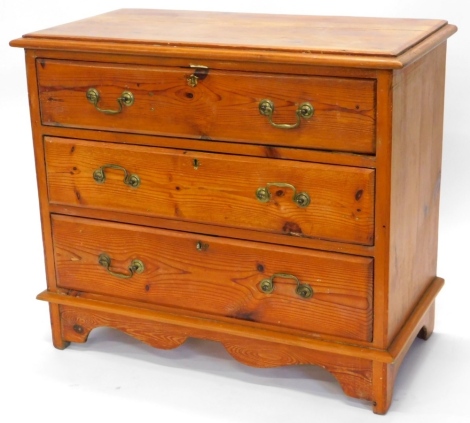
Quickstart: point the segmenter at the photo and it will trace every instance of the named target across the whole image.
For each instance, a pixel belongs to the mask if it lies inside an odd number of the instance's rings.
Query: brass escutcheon
[[[293,124],[280,124],[273,122],[272,117],[275,108],[274,104],[271,100],[265,99],[260,101],[259,106],[259,111],[261,115],[268,117],[269,123],[274,127],[282,129],[293,129],[299,127],[302,118],[304,119],[308,119],[313,116],[314,110],[313,106],[309,102],[305,102],[300,105],[296,111],[297,121]]]
[[[209,248],[209,244],[205,243],[201,241],[197,241],[196,244],[196,249],[199,251],[205,251]]]
[[[274,292],[274,279],[277,278],[292,279],[297,282],[297,286],[295,290],[296,294],[302,298],[307,299],[313,296],[314,292],[310,285],[301,283],[299,279],[295,276],[291,274],[281,273],[275,273],[270,278],[264,279],[260,282],[260,287],[261,291],[267,294]]]
[[[296,188],[292,184],[279,182],[271,182],[266,184],[266,187],[262,187],[258,188],[255,195],[257,199],[261,202],[269,202],[271,199],[271,194],[269,190],[270,187],[275,186],[275,187],[288,188],[293,190],[293,195],[292,199],[298,206],[303,208],[307,207],[310,203],[310,196],[305,192],[297,192]]]
[[[123,106],[131,106],[134,102],[134,98],[133,94],[129,91],[124,91],[121,95],[117,100],[119,107],[117,110],[101,109],[98,105],[100,98],[100,94],[96,88],[89,88],[86,93],[86,97],[90,103],[94,105],[97,110],[105,114],[117,114],[121,112]]]

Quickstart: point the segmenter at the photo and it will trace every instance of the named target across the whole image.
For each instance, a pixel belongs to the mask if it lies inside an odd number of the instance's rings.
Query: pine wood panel
[[[115,314],[92,311],[79,310],[79,308],[61,305],[60,308],[62,337],[69,342],[75,342],[82,343],[86,341],[91,330],[98,327],[111,327],[119,330],[147,344],[160,349],[173,349],[182,345],[186,340],[188,336],[183,335],[180,328],[172,333],[171,326],[165,328],[161,325],[141,319],[129,318],[124,319]]]
[[[198,311],[241,319],[361,340],[370,340],[372,327],[372,259],[345,255],[282,247],[146,228],[77,218],[54,216],[52,222],[58,287],[131,299],[183,309]],[[292,274],[313,288],[314,294],[310,299],[301,298],[295,291],[296,283],[291,279],[281,277],[274,279],[274,291],[270,294],[263,293],[259,282],[277,273]],[[145,265],[145,271],[125,281],[109,274],[98,264],[98,256],[106,252],[111,258],[111,270],[128,275],[127,268],[133,259],[140,259]],[[200,251],[196,247],[198,241],[204,246]]]
[[[85,342],[91,330],[102,326],[113,327],[155,347],[167,349],[179,346],[189,335],[222,342],[227,351],[237,360],[248,365],[258,367],[268,367],[303,364],[321,365],[336,377],[346,394],[352,397],[373,400],[373,411],[378,414],[385,414],[390,406],[392,399],[394,382],[405,355],[416,335],[416,328],[420,328],[423,324],[428,336],[432,333],[432,327],[434,320],[434,302],[432,302],[428,311],[414,328],[405,347],[398,348],[399,354],[393,362],[372,361],[311,350],[295,346],[257,340],[245,339],[235,336],[221,335],[205,331],[190,329],[175,325],[129,317],[124,318],[118,314],[100,311],[83,309],[73,306],[60,306],[62,321],[62,335],[65,342]]]
[[[135,318],[172,325],[181,326],[190,330],[204,331],[208,333],[212,333],[212,337],[219,336],[228,340],[231,336],[242,337],[248,339],[265,341],[283,345],[296,346],[330,354],[339,354],[345,357],[355,357],[390,364],[395,363],[399,366],[417,335],[421,336],[424,330],[431,333],[434,314],[434,305],[436,297],[444,284],[444,280],[436,277],[417,305],[410,317],[388,349],[377,349],[358,341],[351,343],[341,342],[340,338],[325,339],[324,336],[308,336],[300,331],[284,330],[278,326],[278,330],[267,330],[267,325],[255,325],[251,322],[219,316],[215,320],[211,315],[195,312],[175,313],[172,308],[120,298],[69,290],[60,290],[59,292],[43,291],[36,298],[57,305],[67,305],[84,309],[116,314],[126,317]]]
[[[374,214],[374,170],[351,167],[326,165],[195,152],[121,145],[46,137],[45,144],[49,198],[51,203],[126,212],[237,227],[303,237],[329,239],[368,245],[373,244]],[[264,204],[256,199],[256,190],[274,182],[290,183],[299,192],[307,192],[312,202],[306,207],[300,207],[292,199],[294,192],[291,188],[270,187],[271,200]],[[106,181],[100,185],[93,178],[93,172],[106,164],[116,164],[139,176],[141,183],[136,189],[123,184],[124,172],[120,170],[105,169]]]
[[[436,276],[437,264],[437,249],[442,147],[445,71],[446,42],[423,58],[401,71],[395,71],[393,82],[393,122],[391,190],[390,235],[390,251],[388,307],[387,342],[392,341],[425,291]]]
[[[373,54],[397,56],[448,23],[444,20],[430,19],[397,19],[387,18],[292,15],[255,14],[137,9],[122,9],[97,16],[29,34],[25,37],[34,38],[46,38],[87,41],[110,41],[115,42],[159,44],[175,46],[202,46],[214,49],[225,47],[241,49],[262,49],[279,51],[286,50],[290,51],[350,54]]]
[[[200,75],[197,86],[188,86],[187,78],[194,73],[193,69],[116,65],[46,60],[39,60],[37,66],[42,122],[48,125],[131,132],[231,141],[365,153],[373,154],[375,150],[375,81],[365,79],[300,76],[212,70],[206,75]],[[284,124],[294,124],[297,120],[296,110],[303,102],[310,102],[316,111],[310,119],[301,119],[300,126],[294,129],[275,128],[259,111],[259,102],[269,98],[274,104],[273,122]],[[99,108],[118,110],[117,100],[125,90],[131,91],[135,98],[133,106],[124,107],[121,113],[112,115],[99,112],[87,100],[86,93],[89,88],[96,88],[100,94]]]
[[[215,332],[146,320],[142,318],[124,317],[119,314],[104,311],[88,310],[73,306],[60,305],[61,312],[62,332],[64,339],[74,342],[86,342],[90,331],[97,327],[109,327],[118,329],[154,347],[165,349],[177,348],[189,336],[221,342],[231,356],[240,362],[244,364],[256,367],[272,367],[290,365],[308,364],[321,366],[327,370],[336,378],[347,395],[368,400],[372,400],[372,361],[368,359],[342,355],[337,353],[326,352],[273,342],[248,339],[242,336],[230,335],[221,335]]]
[[[375,230],[374,253],[374,303],[377,311],[374,316],[374,348],[388,348],[387,334],[388,315],[386,311],[388,307],[389,283],[390,228],[391,188],[391,163],[393,96],[393,73],[389,71],[378,72],[377,87],[377,135],[380,145],[377,151],[376,162]]]
[[[335,252],[370,257],[376,257],[375,246],[369,246],[310,238],[275,233],[254,231],[249,229],[244,229],[222,226],[213,225],[209,223],[198,223],[166,218],[161,218],[153,216],[146,216],[120,212],[115,212],[65,205],[60,205],[50,204],[50,213],[104,220],[123,223],[128,223],[158,228],[197,233],[204,233],[208,235],[262,242],[278,245],[286,245],[296,247]]]
[[[457,31],[457,27],[453,25],[444,25],[419,43],[406,50],[399,56],[329,53],[310,51],[287,50],[283,51],[252,49],[235,49],[227,46],[218,48],[191,46],[173,46],[166,44],[149,44],[88,40],[76,40],[61,38],[24,37],[10,42],[11,46],[25,48],[31,50],[40,50],[61,52],[77,54],[77,60],[82,52],[94,54],[119,55],[129,55],[145,57],[167,59],[192,60],[197,57],[199,61],[220,61],[227,64],[229,68],[241,69],[245,67],[257,66],[261,61],[264,66],[275,66],[282,64],[291,66],[302,65],[353,68],[364,70],[383,69],[400,69],[412,63],[440,44]]]
[[[212,56],[199,56],[198,63],[202,60],[205,65],[212,69],[251,72],[320,76],[371,79],[375,78],[377,70],[372,68],[337,67],[279,62],[275,64],[261,60],[253,61],[241,60],[244,62],[221,60],[216,53]],[[76,51],[72,48],[66,51],[41,48],[36,50],[28,50],[34,53],[37,58],[44,59],[70,60],[74,61],[119,64],[147,65],[160,67],[187,68],[194,62],[196,56],[186,57],[180,54],[170,55],[147,55],[131,53],[118,53],[112,49],[106,54],[88,51]]]
[[[45,128],[45,133],[49,136],[54,136],[62,138],[72,138],[84,140],[99,141],[136,145],[143,145],[205,152],[209,152],[247,156],[261,157],[319,163],[371,168],[376,168],[376,157],[371,155],[361,155],[353,153],[306,149],[265,145],[231,143],[208,140],[198,140],[194,139],[145,135],[103,131],[92,131],[75,128],[49,127]]]
[[[252,327],[249,332],[246,327],[247,322],[222,322],[211,319],[207,316],[190,316],[162,310],[153,305],[152,309],[142,308],[141,304],[126,300],[109,302],[107,297],[84,298],[79,291],[64,295],[44,291],[37,298],[48,302],[60,309],[60,348],[67,346],[69,342],[85,342],[90,331],[95,327],[104,326],[114,327],[156,347],[163,348],[172,348],[177,346],[189,336],[220,341],[234,358],[246,364],[259,367],[301,364],[311,364],[323,366],[337,378],[346,394],[357,398],[372,399],[374,413],[385,414],[391,404],[394,380],[406,354],[416,336],[431,335],[434,319],[434,300],[443,284],[443,279],[436,278],[424,295],[388,351],[348,344],[326,342],[322,339],[309,338]]]

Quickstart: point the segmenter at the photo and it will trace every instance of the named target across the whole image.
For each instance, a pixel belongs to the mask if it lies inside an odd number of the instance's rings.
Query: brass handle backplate
[[[134,98],[133,94],[129,91],[124,91],[121,95],[117,100],[119,106],[120,107],[116,110],[101,109],[98,105],[100,99],[100,95],[97,89],[93,88],[89,88],[86,93],[86,97],[90,103],[94,105],[97,110],[105,114],[117,114],[121,112],[123,106],[131,106],[134,102]]]
[[[295,276],[291,274],[279,273],[274,273],[270,278],[264,279],[260,282],[260,287],[261,291],[268,294],[274,292],[274,279],[277,278],[292,279],[297,282],[297,286],[295,290],[296,294],[302,298],[307,299],[313,296],[313,290],[310,285],[301,283],[299,279]]]
[[[118,165],[112,164],[105,164],[93,172],[93,179],[98,183],[104,183],[106,179],[105,170],[107,168],[115,169],[120,170],[124,172],[124,176],[123,183],[133,188],[137,188],[140,184],[140,179],[138,175],[128,173],[124,167]]]
[[[109,274],[115,277],[122,279],[128,279],[135,275],[133,274],[138,274],[143,272],[145,268],[143,262],[137,259],[132,260],[130,265],[128,267],[130,273],[126,274],[115,272],[111,270],[111,260],[110,256],[105,253],[99,254],[98,262],[101,266],[105,268]]]
[[[292,184],[277,182],[271,182],[266,184],[266,187],[261,187],[257,189],[256,194],[256,198],[261,202],[267,202],[271,200],[271,195],[269,189],[272,185],[273,186],[284,188],[289,188],[293,190],[293,195],[292,199],[298,206],[303,208],[308,206],[310,203],[310,196],[305,192],[297,192],[296,188]]]
[[[264,116],[268,117],[270,124],[274,127],[282,129],[293,129],[299,127],[302,118],[304,119],[308,119],[313,116],[314,112],[313,106],[309,103],[305,102],[300,105],[296,111],[297,121],[293,124],[280,124],[273,122],[272,117],[275,109],[274,104],[271,100],[265,99],[260,101],[259,106],[259,112]]]

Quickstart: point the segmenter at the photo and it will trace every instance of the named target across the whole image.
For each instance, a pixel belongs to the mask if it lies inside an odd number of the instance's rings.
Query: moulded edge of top
[[[170,43],[171,33],[164,39],[161,35],[150,33],[149,24],[156,15],[147,17],[146,29],[128,38],[115,32],[118,20],[130,16],[137,23],[146,16],[143,12],[163,13],[163,17],[175,12],[182,21],[178,28],[184,28],[184,19],[212,19],[224,14],[213,12],[160,11],[130,10],[122,9],[116,11],[49,29],[32,33],[10,42],[11,46],[29,49],[133,55],[207,59],[252,62],[300,64],[326,66],[343,66],[360,68],[391,69],[401,68],[414,61],[444,41],[457,31],[457,27],[449,24],[445,21],[429,20],[430,24],[424,29],[417,30],[415,35],[404,38],[395,46],[390,45],[382,50],[376,46],[373,48],[365,42],[358,49],[354,50],[355,41],[350,42],[348,48],[342,49],[332,44],[332,37],[325,36],[324,51],[320,48],[323,44],[319,42],[317,49],[308,49],[308,43],[295,45],[294,38],[284,43],[250,42],[249,38],[240,42],[231,44],[227,41],[235,40],[235,33],[222,36],[221,42],[208,42],[207,28],[203,31],[201,22],[190,27],[187,34],[175,36],[175,41]],[[325,31],[344,31],[342,26],[357,24],[352,30],[355,35],[361,31],[359,24],[362,18],[371,24],[376,21],[371,18],[322,17],[322,19],[333,19],[329,26],[325,23]],[[267,19],[278,19],[283,24],[287,23],[286,16],[267,15],[228,14],[234,22],[241,22],[241,18],[251,18],[257,23]],[[97,31],[94,36],[86,35],[85,28],[89,29],[89,25]],[[389,24],[393,19],[377,19],[377,22]],[[296,16],[287,18],[308,19],[313,17]],[[272,31],[278,23],[274,23],[267,27]],[[321,28],[316,27],[315,31],[321,34]],[[375,29],[368,27],[369,34]],[[105,26],[98,30],[98,24]],[[406,32],[413,32],[409,27]],[[296,30],[289,29],[289,34]]]

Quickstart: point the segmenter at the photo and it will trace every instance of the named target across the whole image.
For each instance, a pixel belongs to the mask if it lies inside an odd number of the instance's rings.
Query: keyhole
[[[204,251],[208,249],[209,248],[209,244],[204,243],[200,241],[197,241],[196,245],[196,249],[199,251]]]
[[[197,160],[199,159],[193,159],[193,165],[194,169],[196,169],[197,170],[200,165],[199,161]]]

